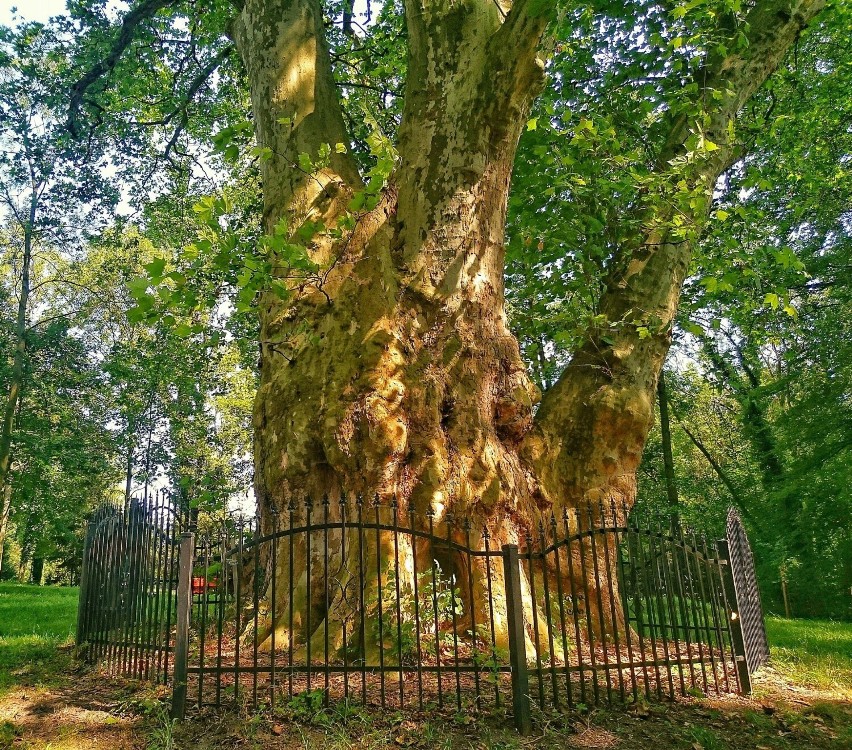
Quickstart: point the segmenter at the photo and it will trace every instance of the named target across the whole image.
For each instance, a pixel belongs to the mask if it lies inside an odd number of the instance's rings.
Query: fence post
[[[191,609],[191,583],[195,541],[193,532],[185,532],[181,535],[177,587],[176,635],[173,670],[173,684],[171,718],[182,720],[185,714],[187,687],[188,652]]]
[[[514,716],[517,729],[521,735],[529,735],[531,731],[531,710],[529,692],[529,681],[525,648],[525,634],[521,591],[519,554],[517,545],[507,544],[502,546],[507,613],[507,622]]]
[[[83,657],[82,647],[88,637],[87,628],[90,617],[89,606],[89,559],[94,535],[95,525],[90,521],[87,525],[82,558],[80,580],[80,587],[78,597],[78,603],[77,624],[75,632],[75,642],[77,658],[83,658],[88,661],[88,647]]]
[[[717,545],[724,589],[724,595],[727,606],[732,645],[741,693],[747,695],[751,693],[751,682],[740,615],[740,607],[737,596],[731,565],[731,560],[728,539],[717,540]]]

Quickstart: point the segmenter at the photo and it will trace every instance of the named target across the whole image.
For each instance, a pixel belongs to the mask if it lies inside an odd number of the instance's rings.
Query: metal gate
[[[768,661],[769,651],[761,602],[752,552],[744,526],[736,509],[730,508],[727,515],[726,538],[719,542],[720,550],[727,563],[728,571],[726,578],[729,599],[733,602],[731,629],[737,655],[737,669],[742,692],[751,693],[751,676],[757,669]]]
[[[76,642],[79,657],[87,661],[101,663],[112,673],[167,684],[173,664],[179,540],[180,534],[188,525],[186,517],[172,503],[166,492],[159,492],[147,497],[132,498],[127,508],[109,505],[101,506],[88,526],[83,556]]]

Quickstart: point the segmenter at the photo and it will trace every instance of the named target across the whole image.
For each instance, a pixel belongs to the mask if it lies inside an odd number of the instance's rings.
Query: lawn
[[[772,669],[785,679],[800,685],[834,693],[848,700],[852,700],[852,624],[819,620],[791,620],[769,616],[766,621],[768,638],[770,644]]]
[[[846,750],[852,747],[852,623],[767,618],[772,663],[757,675],[754,700],[693,698],[677,703],[644,704],[537,716],[534,736],[521,739],[504,717],[476,718],[466,713],[401,713],[351,707],[342,712],[339,706],[308,715],[297,701],[254,714],[213,712],[175,727],[167,719],[169,691],[104,677],[101,672],[73,665],[71,648],[76,615],[77,589],[0,584],[0,750],[80,750],[103,746],[115,750],[132,750],[192,747],[201,750],[228,750],[236,746],[262,750],[288,750],[323,747],[329,750],[385,750],[402,747],[454,750],[551,750],[580,747],[625,750],[735,750],[760,747],[769,750]]]
[[[67,587],[41,587],[10,583],[0,583],[0,696],[13,686],[54,681],[70,659],[68,646],[72,645],[76,621],[78,589]]]

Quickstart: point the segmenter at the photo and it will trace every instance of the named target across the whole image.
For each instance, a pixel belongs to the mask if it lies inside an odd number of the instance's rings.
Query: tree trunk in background
[[[669,507],[674,515],[677,515],[679,502],[674,465],[670,424],[669,409],[664,370],[661,370],[659,378],[657,391],[663,452],[665,482]]]
[[[396,166],[375,208],[358,214],[356,226],[343,242],[319,231],[308,246],[314,261],[330,268],[320,289],[306,283],[286,303],[270,293],[261,298],[261,375],[254,415],[257,500],[264,534],[295,500],[297,522],[304,521],[303,498],[357,493],[386,502],[396,497],[403,511],[434,512],[438,534],[465,543],[465,531],[455,519],[469,519],[474,546],[487,527],[495,545],[518,541],[550,512],[597,513],[598,502],[633,504],[635,472],[653,416],[653,401],[682,282],[689,266],[689,247],[670,238],[659,216],[648,217],[648,232],[618,257],[600,308],[611,322],[655,314],[663,324],[647,338],[625,325],[607,345],[595,329],[532,417],[538,397],[506,320],[503,295],[504,229],[509,184],[517,143],[544,74],[535,52],[547,20],[530,10],[541,3],[483,0],[406,2],[410,65]],[[233,32],[249,76],[258,146],[269,149],[270,158],[262,162],[265,230],[269,233],[284,218],[291,232],[309,221],[333,228],[362,184],[350,155],[336,151],[335,144],[348,143],[323,35],[321,7],[317,0],[247,0]],[[763,9],[752,44],[707,76],[710,86],[724,91],[708,133],[720,150],[696,166],[690,178],[706,199],[694,211],[702,221],[714,181],[735,156],[726,129],[740,107],[773,69],[822,0],[797,3],[792,17]],[[325,613],[321,556],[314,559],[315,580],[306,581],[304,544],[297,539],[295,554],[295,628],[300,642],[321,635],[328,616],[334,644],[343,608],[336,592]],[[689,123],[677,119],[660,162],[661,171],[684,149]],[[323,143],[332,146],[328,164],[309,175],[294,167],[303,153],[315,158]],[[466,610],[485,607],[484,570],[476,569],[473,591],[462,591]],[[340,535],[331,535],[330,565],[344,564]],[[313,634],[305,631],[307,591],[311,588]],[[286,542],[279,559],[278,580],[288,580]],[[278,620],[277,644],[286,644],[288,623]],[[338,521],[339,504],[331,502],[330,518]],[[388,539],[368,550],[373,559]],[[418,560],[419,571],[431,567],[431,560]],[[283,591],[276,611],[287,612]],[[529,582],[521,585],[529,604]]]
[[[678,420],[680,424],[681,428],[690,440],[706,459],[716,474],[728,490],[732,500],[744,517],[748,519],[751,523],[755,523],[754,516],[750,511],[744,497],[731,478],[724,469],[714,457],[696,434],[689,429],[682,421]]]
[[[0,507],[0,573],[2,573],[3,562],[3,558],[5,547],[5,543],[8,531],[11,512],[12,486],[8,481],[3,491],[2,507]]]
[[[30,584],[42,586],[44,569],[44,558],[40,557],[34,557],[32,560],[31,569]]]
[[[135,452],[135,445],[131,437],[126,451],[127,453],[125,467],[124,506],[125,512],[129,511],[131,498],[133,473]],[[128,435],[131,435],[131,431],[128,429]]]
[[[23,232],[23,250],[21,260],[21,276],[15,330],[15,347],[12,359],[12,370],[6,395],[3,413],[3,421],[0,427],[0,493],[6,498],[6,489],[9,482],[12,459],[12,440],[16,415],[18,411],[25,374],[25,363],[27,355],[27,327],[31,286],[30,279],[34,236],[33,236],[37,207],[37,193],[34,185],[29,203],[28,219],[22,228]]]

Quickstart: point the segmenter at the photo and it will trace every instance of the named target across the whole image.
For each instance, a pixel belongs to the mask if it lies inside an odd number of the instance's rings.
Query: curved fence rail
[[[294,504],[259,527],[253,522],[194,528],[163,494],[156,503],[134,502],[128,510],[106,509],[90,524],[85,551],[78,640],[81,655],[116,672],[173,684],[173,715],[182,717],[187,706],[272,705],[285,702],[308,711],[339,701],[405,709],[448,708],[458,711],[507,708],[521,731],[529,731],[533,710],[699,694],[748,692],[750,673],[766,660],[765,635],[749,545],[737,517],[729,516],[728,537],[714,544],[671,521],[600,505],[549,517],[519,539],[505,539],[499,530],[478,527],[469,521],[351,500]]]

